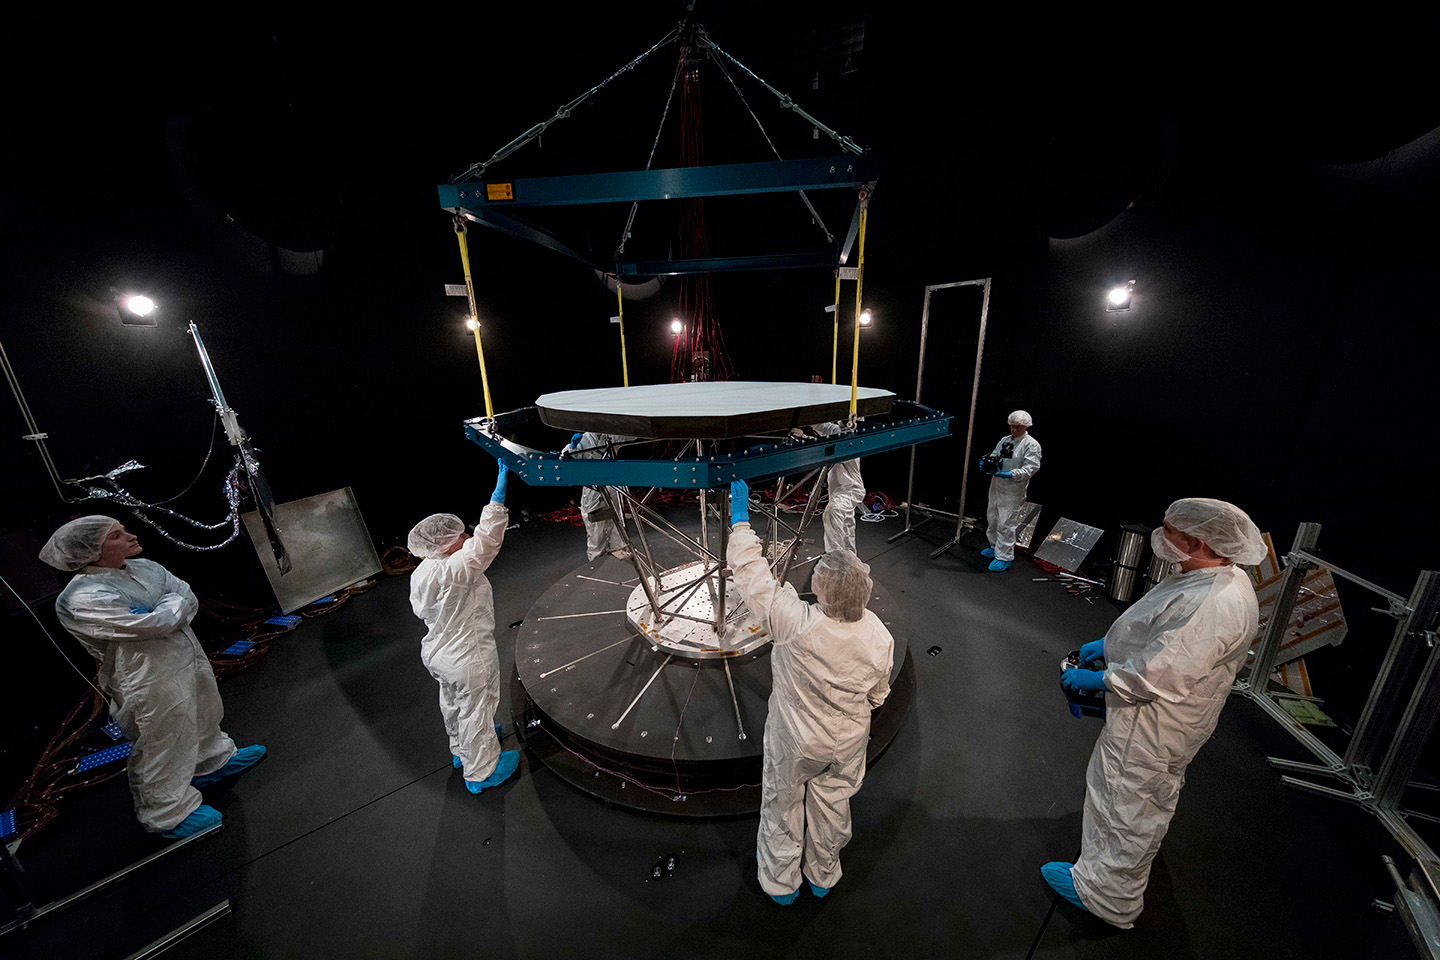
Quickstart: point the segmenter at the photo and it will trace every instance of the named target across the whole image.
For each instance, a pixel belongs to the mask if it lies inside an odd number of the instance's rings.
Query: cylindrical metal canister
[[[1147,593],[1161,581],[1168,577],[1174,568],[1174,564],[1152,553],[1148,570],[1145,576],[1144,592]]]
[[[1121,602],[1127,602],[1133,597],[1140,574],[1140,567],[1150,530],[1137,525],[1126,525],[1121,528],[1108,590],[1109,595],[1114,599]]]

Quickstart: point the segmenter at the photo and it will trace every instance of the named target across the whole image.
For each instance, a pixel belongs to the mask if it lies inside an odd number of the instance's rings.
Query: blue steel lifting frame
[[[702,23],[684,20],[643,53],[496,151],[488,160],[472,164],[465,172],[438,188],[441,207],[456,216],[540,245],[604,272],[623,277],[817,267],[837,269],[847,262],[861,224],[861,214],[877,183],[878,165],[857,142],[824,124],[715,43]],[[682,45],[676,80],[691,50],[708,56],[738,96],[777,158],[772,162],[698,166],[655,170],[647,162],[645,170],[525,179],[487,177],[490,168],[540,137],[549,127],[565,119],[610,84],[672,41]],[[815,222],[826,235],[827,248],[821,251],[658,261],[624,260],[624,249],[639,201],[743,195],[797,191]],[[511,216],[504,207],[520,208],[630,202],[633,206],[612,265],[596,264],[547,231]],[[762,86],[780,105],[832,140],[846,154],[834,157],[785,161],[734,79],[727,63]],[[807,189],[856,188],[859,197],[844,243],[838,246],[806,195]],[[652,162],[671,106],[668,99],[649,155]]]
[[[670,275],[728,271],[817,267],[837,268],[847,261],[858,231],[860,207],[875,188],[879,163],[870,156],[848,156],[491,181],[473,181],[438,185],[439,206],[451,213],[506,234],[541,245],[596,269],[624,276]],[[664,261],[623,261],[608,265],[598,265],[546,231],[514,218],[509,209],[758,194],[841,188],[857,189],[861,195],[843,246],[822,251]],[[502,187],[495,192],[508,198],[488,199],[491,186]]]
[[[836,462],[912,446],[949,435],[950,415],[910,401],[896,401],[887,421],[872,420],[858,423],[854,432],[835,437],[803,439],[776,437],[773,442],[758,444],[740,452],[679,459],[563,459],[559,453],[536,450],[505,439],[501,433],[539,420],[535,407],[465,421],[466,436],[531,486],[626,486],[705,490],[728,486],[732,480],[766,480]]]

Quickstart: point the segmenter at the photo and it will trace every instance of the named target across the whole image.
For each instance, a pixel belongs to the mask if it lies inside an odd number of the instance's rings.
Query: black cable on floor
[[[1053,894],[1049,909],[1026,955],[1025,960],[1033,960],[1034,955],[1062,898],[1060,894],[1057,892]],[[1082,851],[1078,849],[1071,863],[1078,862]]]
[[[1055,894],[1052,899],[1049,909],[1026,955],[1025,960],[1032,960],[1038,948],[1058,905],[1061,899],[1060,894]]]

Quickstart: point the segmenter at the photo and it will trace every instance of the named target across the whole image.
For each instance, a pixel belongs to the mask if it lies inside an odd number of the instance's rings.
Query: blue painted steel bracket
[[[479,213],[466,212],[466,216],[473,221],[507,235],[533,243],[578,261],[594,269],[604,269],[567,245],[557,237],[545,230],[504,215],[495,210],[486,210]]]
[[[807,470],[817,466],[908,447],[949,436],[951,416],[910,401],[897,401],[887,421],[861,422],[855,432],[827,438],[779,439],[736,453],[694,458],[662,460],[630,459],[577,459],[560,457],[558,453],[535,450],[504,438],[503,433],[520,424],[538,423],[538,412],[532,407],[497,415],[493,420],[478,418],[464,422],[466,436],[531,486],[639,486],[682,489],[708,489],[727,485],[733,480],[758,481]]]
[[[454,213],[466,213],[492,208],[538,207],[755,194],[868,186],[878,178],[878,163],[872,156],[849,156],[686,167],[493,181],[509,185],[512,199],[487,199],[486,184],[475,181],[438,185],[440,207]]]

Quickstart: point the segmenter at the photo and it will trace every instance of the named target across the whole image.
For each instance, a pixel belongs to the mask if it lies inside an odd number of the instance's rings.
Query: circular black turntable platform
[[[690,816],[742,815],[759,809],[764,726],[771,683],[770,644],[742,656],[718,660],[694,660],[671,655],[635,634],[625,619],[625,603],[637,582],[632,564],[606,555],[580,567],[553,585],[529,611],[516,640],[512,701],[517,727],[527,746],[556,773],[574,785],[605,800],[648,811]],[[873,715],[868,756],[873,762],[894,737],[913,696],[914,670],[908,647],[909,624],[877,582],[869,605],[895,636],[896,654],[891,676],[892,696]]]

